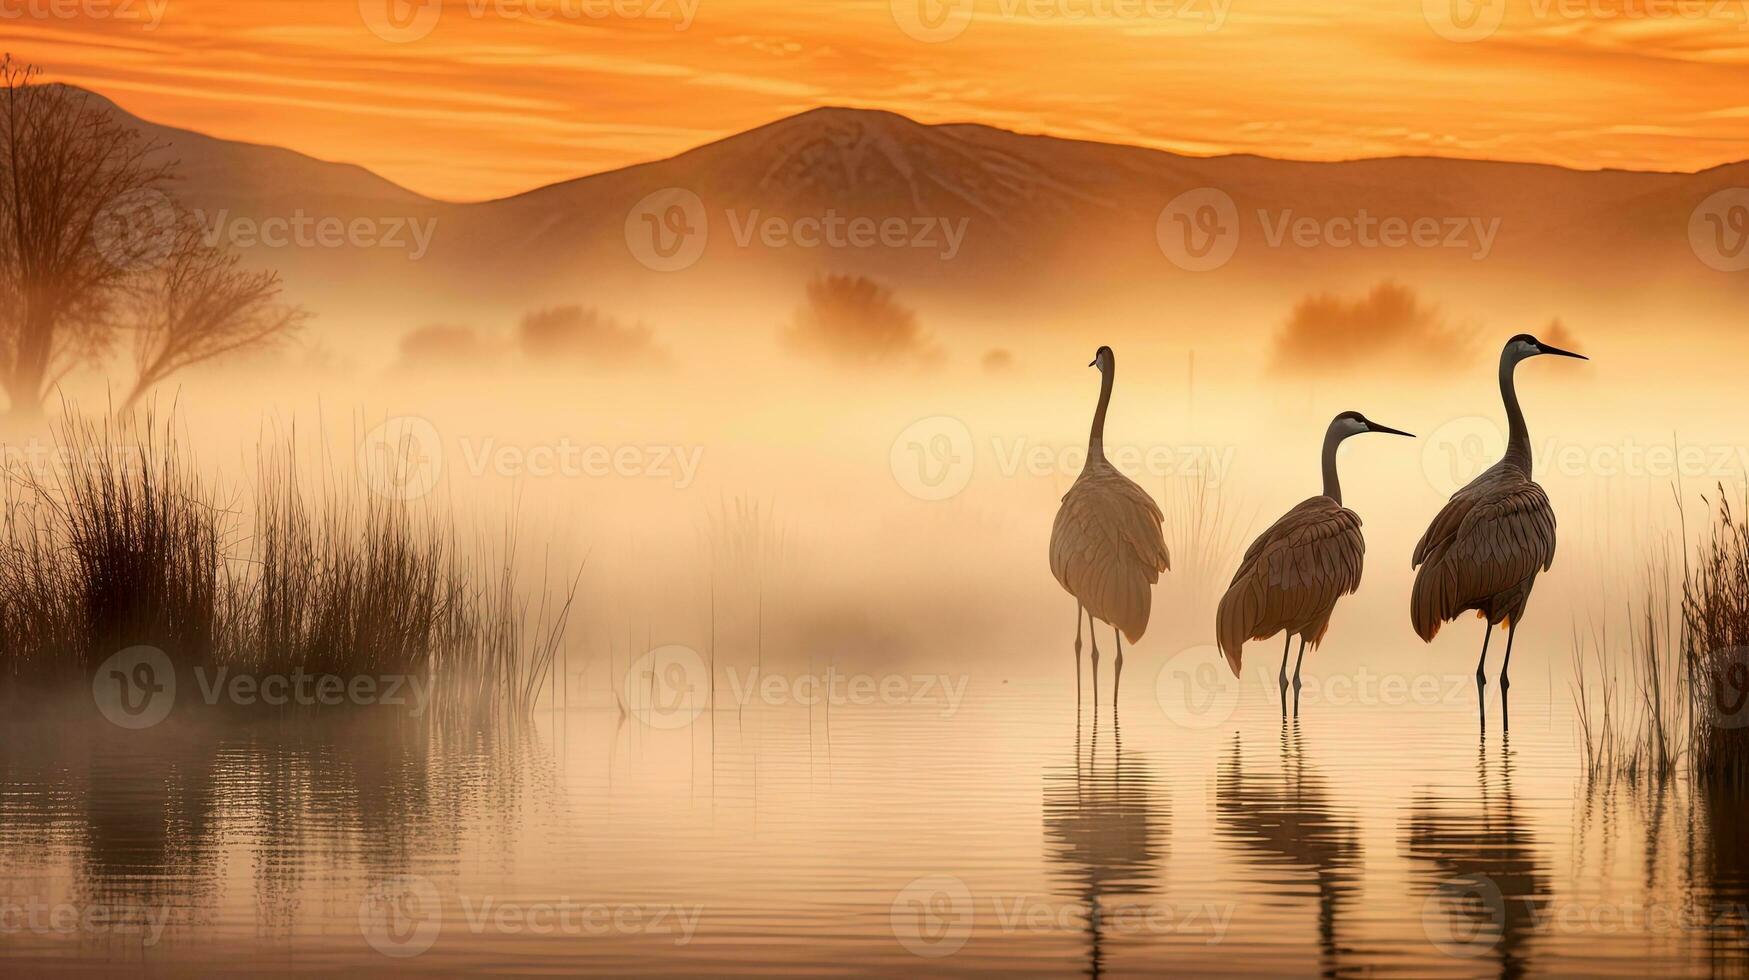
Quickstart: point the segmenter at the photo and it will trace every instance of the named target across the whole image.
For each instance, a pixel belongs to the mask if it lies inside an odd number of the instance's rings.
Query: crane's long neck
[[[1531,470],[1532,460],[1528,430],[1515,388],[1515,368],[1520,359],[1508,352],[1502,354],[1499,371],[1499,381],[1501,394],[1508,418],[1509,436],[1505,458],[1528,474]]]
[[[1341,491],[1336,459],[1339,446],[1347,435],[1333,425],[1327,432],[1322,451],[1322,463],[1324,490],[1324,495],[1335,501],[1339,506],[1342,502]]]
[[[1087,454],[1089,460],[1105,460],[1103,445],[1105,420],[1112,390],[1115,367],[1114,362],[1101,367],[1102,382],[1098,404],[1092,423]]]

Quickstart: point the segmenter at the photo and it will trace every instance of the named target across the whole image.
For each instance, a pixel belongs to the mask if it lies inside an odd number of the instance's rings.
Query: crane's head
[[[1514,362],[1521,361],[1535,356],[1547,354],[1589,360],[1585,355],[1563,349],[1541,341],[1529,334],[1520,334],[1510,338],[1503,353]]]
[[[1331,429],[1343,437],[1371,432],[1413,437],[1413,434],[1371,421],[1359,412],[1345,411],[1334,418],[1331,424]]]
[[[1110,347],[1101,345],[1096,352],[1095,358],[1088,366],[1097,367],[1103,372],[1111,369],[1114,365],[1114,355]]]

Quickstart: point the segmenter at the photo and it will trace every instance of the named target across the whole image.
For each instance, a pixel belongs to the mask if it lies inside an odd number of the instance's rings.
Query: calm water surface
[[[0,848],[7,916],[0,939],[4,973],[358,973],[883,974],[1137,975],[1162,971],[1240,975],[1512,976],[1538,974],[1743,974],[1749,863],[1737,804],[1680,786],[1594,785],[1582,776],[1574,723],[1562,700],[1514,703],[1511,732],[1479,733],[1473,706],[1310,705],[1284,725],[1272,692],[1248,691],[1227,718],[1197,729],[1161,709],[1150,679],[1126,681],[1119,713],[1078,711],[1061,680],[969,689],[956,711],[940,700],[902,705],[760,706],[703,713],[689,725],[654,728],[611,707],[547,712],[516,734],[442,733],[363,717],[223,732],[167,724],[143,733],[13,724],[0,755]]]

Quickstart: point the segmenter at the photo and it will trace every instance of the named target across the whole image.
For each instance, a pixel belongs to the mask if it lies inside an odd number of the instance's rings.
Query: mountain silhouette
[[[181,164],[174,195],[214,220],[327,219],[419,223],[431,229],[426,247],[374,247],[246,247],[249,256],[283,271],[289,293],[319,313],[403,310],[412,304],[453,314],[632,296],[642,301],[733,286],[770,286],[794,297],[803,281],[824,271],[880,277],[907,295],[932,294],[971,304],[1025,305],[1037,297],[1099,296],[1118,288],[1152,289],[1177,298],[1233,296],[1235,288],[1263,283],[1280,295],[1337,284],[1353,288],[1390,275],[1425,282],[1607,295],[1656,286],[1718,305],[1741,299],[1747,280],[1705,265],[1690,242],[1691,216],[1714,191],[1749,184],[1749,162],[1689,174],[1569,169],[1550,165],[1418,157],[1312,162],[1243,155],[1192,157],[1141,147],[1025,135],[977,123],[924,125],[889,111],[817,108],[667,158],[551,184],[504,198],[458,204],[421,196],[356,165],[323,161],[284,148],[231,141],[143,121],[104,101]],[[1236,227],[1233,254],[1211,269],[1186,269],[1174,238],[1209,234]],[[1213,192],[1231,205],[1213,224],[1206,210],[1163,214],[1170,204]],[[1378,244],[1386,219],[1426,233],[1422,244]],[[660,269],[647,253],[652,248],[680,255],[678,269]],[[1339,240],[1370,220],[1374,245]],[[821,242],[831,221],[838,225],[836,243]],[[680,248],[702,230],[693,256]],[[656,214],[639,213],[654,194]]]

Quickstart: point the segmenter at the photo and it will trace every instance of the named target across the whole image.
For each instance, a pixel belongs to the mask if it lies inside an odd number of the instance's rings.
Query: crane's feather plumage
[[[1140,640],[1149,622],[1152,586],[1169,567],[1169,556],[1163,535],[1163,514],[1149,494],[1102,458],[1091,459],[1063,498],[1053,526],[1050,547],[1050,569],[1060,584],[1082,604],[1093,617],[1112,624],[1133,642]]]
[[[1217,640],[1235,676],[1240,673],[1243,645],[1247,640],[1263,639],[1283,630],[1300,635],[1314,647],[1321,641],[1338,598],[1359,589],[1365,550],[1360,517],[1327,496],[1317,496],[1300,503],[1254,540],[1216,611]]]
[[[1414,629],[1425,641],[1433,639],[1443,623],[1475,609],[1492,624],[1520,620],[1536,576],[1552,566],[1556,545],[1556,517],[1547,495],[1519,466],[1503,460],[1457,492],[1439,513],[1415,549],[1412,566],[1419,568],[1412,592],[1411,613]]]

